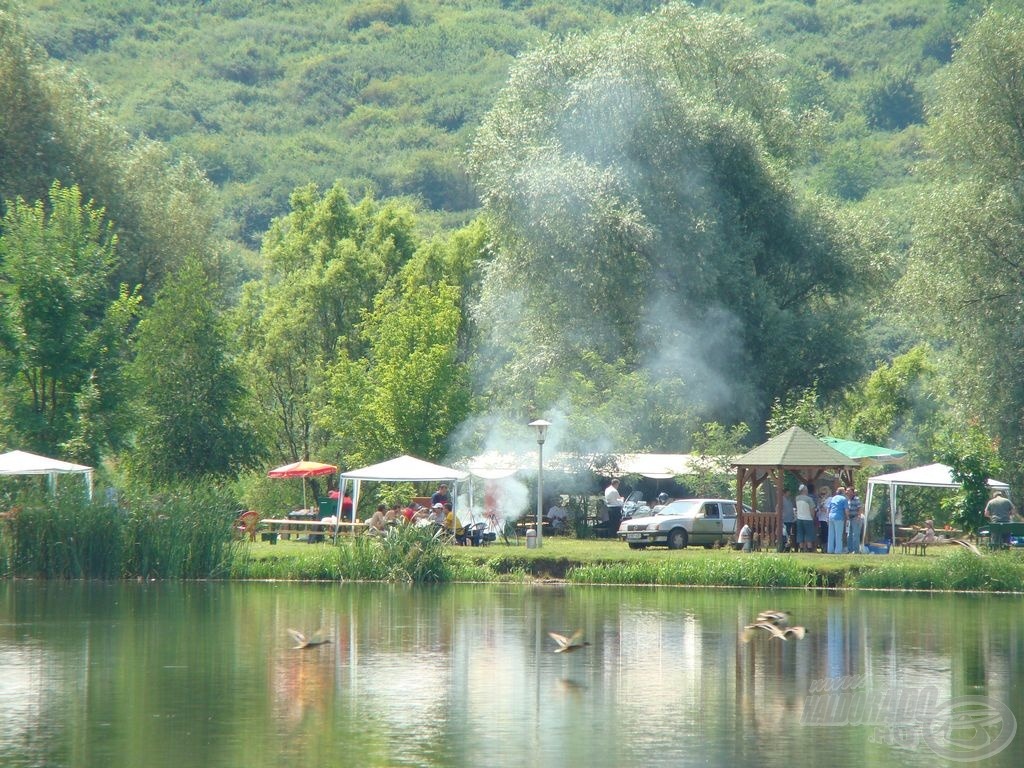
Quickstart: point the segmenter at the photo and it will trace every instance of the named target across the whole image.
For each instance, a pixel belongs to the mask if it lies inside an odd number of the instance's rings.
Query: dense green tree
[[[323,394],[326,405],[319,411],[319,423],[334,436],[335,445],[347,466],[379,461],[406,453],[437,462],[445,457],[446,441],[468,414],[469,386],[466,366],[458,362],[458,335],[460,320],[457,288],[443,283],[430,287],[424,286],[392,298],[382,293],[361,331],[370,344],[366,358],[354,359],[345,356],[329,367]]]
[[[944,500],[943,504],[952,522],[966,531],[974,533],[985,523],[983,512],[989,497],[987,479],[1002,476],[1002,467],[997,444],[978,423],[943,431],[938,438],[936,460],[951,466],[951,478],[962,486],[954,496]]]
[[[111,289],[109,279],[116,265],[116,237],[102,210],[82,201],[78,187],[65,188],[55,182],[46,202],[29,203],[16,197],[0,224],[0,367],[5,385],[1,393],[11,426],[6,439],[45,452],[73,452],[77,458],[96,461],[101,447],[118,441],[114,412],[120,390],[119,370],[125,350],[125,335],[138,307],[137,295]]]
[[[630,374],[682,381],[688,401],[707,416],[726,421],[763,417],[771,398],[816,376],[828,392],[849,372],[855,310],[844,303],[849,277],[842,237],[831,210],[794,192],[787,169],[801,140],[797,121],[787,110],[774,58],[740,22],[674,3],[635,23],[597,34],[556,43],[522,58],[480,131],[471,158],[495,238],[495,254],[486,274],[478,318],[492,345],[482,364],[494,373],[491,384],[508,401],[545,406],[544,384],[590,370],[587,360],[594,355]],[[618,417],[618,432],[639,420],[640,410],[659,409],[657,401],[639,401]],[[598,387],[593,403],[609,400],[609,389]]]
[[[909,268],[903,283],[905,302],[919,324],[929,323],[929,331],[952,345],[942,367],[949,373],[948,385],[963,414],[978,418],[982,427],[999,438],[1001,453],[1011,467],[1019,467],[1024,454],[1024,286],[1021,276],[1024,251],[1024,192],[1020,172],[1024,162],[1024,15],[989,10],[975,26],[940,79],[937,98],[930,106],[933,162],[926,168],[931,185],[920,199]]]
[[[107,276],[111,285],[141,286],[143,295],[150,301],[165,277],[180,268],[182,254],[199,253],[211,255],[209,270],[219,280],[233,278],[238,268],[229,251],[212,247],[218,213],[211,199],[212,187],[192,160],[175,156],[166,146],[144,140],[134,140],[110,118],[89,84],[53,63],[24,33],[13,12],[0,8],[0,116],[0,210],[18,197],[29,200],[43,199],[55,179],[66,187],[77,186],[84,196],[105,209],[118,237],[117,262]]]
[[[950,405],[941,393],[942,381],[933,358],[932,350],[927,345],[919,345],[889,362],[881,364],[862,381],[847,389],[840,404],[836,408],[832,422],[837,435],[881,446],[890,446],[908,451],[918,461],[931,462],[935,454],[935,437],[941,430]]]
[[[239,368],[229,355],[229,343],[222,323],[221,298],[217,286],[197,259],[188,259],[175,278],[168,280],[137,328],[136,356],[131,366],[139,428],[127,462],[132,476],[160,483],[194,479],[203,476],[229,476],[252,464],[259,454],[255,437],[246,421],[246,396]]]
[[[313,392],[321,383],[325,367],[340,357],[359,361],[367,349],[368,341],[357,332],[357,326],[389,276],[397,272],[410,258],[416,246],[411,209],[397,204],[380,204],[368,198],[354,206],[339,184],[321,195],[314,187],[305,187],[292,194],[292,212],[276,221],[266,237],[262,253],[266,265],[264,277],[247,285],[236,314],[251,387],[265,415],[271,440],[268,451],[284,460],[308,458],[324,446],[328,437],[313,421]]]

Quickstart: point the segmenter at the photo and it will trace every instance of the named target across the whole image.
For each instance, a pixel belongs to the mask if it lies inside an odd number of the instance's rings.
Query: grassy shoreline
[[[620,542],[546,538],[543,548],[534,550],[498,543],[483,547],[443,547],[441,563],[433,562],[433,578],[408,578],[400,571],[397,577],[383,566],[377,542],[344,542],[338,547],[294,541],[247,543],[236,556],[229,576],[233,579],[352,580],[478,582],[528,582],[540,580],[561,580],[577,584],[705,586],[725,587],[890,589],[936,591],[1024,592],[1024,555],[1011,551],[979,556],[955,547],[934,548],[925,555],[834,555],[690,549],[679,551],[652,549],[634,552]]]

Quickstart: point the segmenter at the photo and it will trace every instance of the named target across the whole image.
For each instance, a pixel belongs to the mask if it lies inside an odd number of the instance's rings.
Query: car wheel
[[[682,549],[686,548],[688,541],[688,534],[686,530],[681,528],[677,528],[672,530],[669,534],[667,543],[669,549]]]
[[[641,550],[646,548],[646,545],[634,543],[629,543],[629,548],[635,550]]]

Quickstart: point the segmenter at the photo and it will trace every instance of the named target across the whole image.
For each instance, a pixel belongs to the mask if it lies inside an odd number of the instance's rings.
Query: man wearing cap
[[[1017,510],[1012,502],[1005,496],[1001,490],[996,490],[984,509],[984,516],[992,523],[1010,523],[1011,515]],[[999,547],[1003,546],[1002,532],[997,529],[991,529],[991,542],[993,547]]]
[[[986,505],[984,512],[984,516],[992,522],[1006,523],[1010,522],[1011,516],[1015,511],[1015,507],[1011,501],[1005,497],[1001,490],[996,490],[990,500]]]

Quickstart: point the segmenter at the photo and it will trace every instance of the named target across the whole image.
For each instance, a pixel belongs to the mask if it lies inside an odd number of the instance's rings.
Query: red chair
[[[249,541],[255,541],[257,528],[260,518],[260,514],[252,510],[241,513],[236,521],[236,530],[240,538],[248,534]]]

